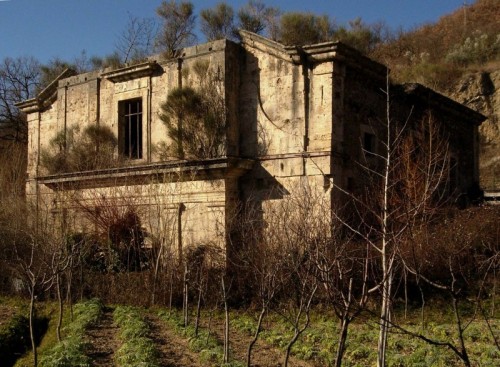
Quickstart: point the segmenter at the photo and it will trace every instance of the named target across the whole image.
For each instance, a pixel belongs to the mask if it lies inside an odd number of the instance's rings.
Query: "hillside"
[[[480,184],[486,190],[500,190],[500,28],[500,0],[478,0],[473,3],[439,19],[435,24],[427,24],[405,33],[399,34],[394,41],[381,45],[374,50],[371,56],[390,66],[393,78],[399,82],[416,82],[424,84],[474,109],[488,117],[480,128]]]

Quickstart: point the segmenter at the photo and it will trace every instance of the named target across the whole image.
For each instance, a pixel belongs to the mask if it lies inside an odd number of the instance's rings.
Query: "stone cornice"
[[[141,185],[153,182],[193,181],[219,179],[232,178],[236,178],[252,168],[254,161],[250,159],[232,158],[215,158],[211,159],[194,161],[184,161],[163,162],[140,165],[132,165],[114,168],[90,171],[59,174],[55,175],[41,176],[36,178],[37,182],[45,185],[55,190],[68,190],[86,188],[121,186],[130,185]]]
[[[259,35],[255,33],[244,30],[238,30],[239,34],[241,38],[241,42],[243,46],[248,45],[248,46],[270,54],[277,57],[287,61],[292,61],[290,53],[286,50],[285,46],[280,43]]]
[[[73,69],[67,68],[59,75],[46,87],[34,98],[24,101],[15,104],[15,106],[25,113],[36,112],[45,110],[48,107],[57,99],[57,94],[58,82],[63,79],[77,74]]]
[[[408,83],[400,85],[406,95],[411,97],[415,97],[424,103],[445,111],[450,114],[464,118],[468,121],[477,125],[479,125],[486,120],[485,116],[460,103],[418,83]]]
[[[332,61],[345,61],[349,66],[356,67],[366,72],[385,78],[387,71],[386,66],[367,57],[355,49],[343,43],[334,41],[302,46],[287,46],[254,33],[240,29],[239,33],[242,40],[242,44],[268,53],[298,65],[307,62],[313,64]]]
[[[160,67],[156,61],[148,61],[143,63],[133,65],[103,73],[100,75],[104,78],[108,79],[114,83],[117,82],[121,82],[143,77],[150,76],[156,71],[160,69]]]

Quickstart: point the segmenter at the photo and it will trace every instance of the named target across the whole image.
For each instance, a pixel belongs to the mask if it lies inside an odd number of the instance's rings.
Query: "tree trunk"
[[[300,331],[296,328],[295,328],[293,337],[288,344],[286,350],[284,363],[284,367],[288,367],[289,358],[291,351],[291,349],[295,343],[297,341],[300,334]]]
[[[309,325],[310,321],[310,309],[312,300],[317,289],[317,285],[316,284],[309,297],[308,301],[305,305],[301,303],[300,308],[295,319],[294,330],[294,336],[290,341],[286,349],[285,359],[284,363],[284,367],[288,367],[288,363],[290,354],[291,353],[291,349],[302,333],[306,330]],[[301,316],[304,311],[306,320],[302,328],[300,328],[300,322]]]
[[[224,277],[221,277],[222,290],[223,294],[224,306],[225,317],[224,334],[224,344],[223,359],[223,363],[228,363],[229,357],[229,313],[227,301],[227,297],[225,285]]]
[[[186,263],[184,271],[183,288],[183,309],[184,327],[187,327],[189,323],[189,319],[188,304],[189,300],[188,291],[188,274],[187,265]]]
[[[266,310],[266,306],[263,306],[260,313],[256,327],[256,331],[255,332],[254,337],[248,347],[247,358],[247,367],[251,367],[251,355],[253,347],[255,344],[259,336],[261,329],[261,327]]]
[[[383,266],[385,277],[382,284],[382,300],[380,322],[380,327],[378,345],[378,354],[377,367],[386,367],[386,358],[387,342],[388,334],[390,326],[391,312],[391,291],[393,272],[390,265],[389,266],[386,262]]]
[[[457,333],[459,338],[460,344],[460,351],[459,355],[463,362],[466,367],[470,367],[471,365],[465,344],[464,337],[464,331],[462,327],[462,322],[458,308],[458,302],[457,298],[454,294],[453,297],[453,308],[456,321]]]
[[[169,293],[169,313],[170,315],[172,311],[173,293],[173,276],[174,272],[173,271],[173,267],[170,271],[170,276]]]
[[[151,298],[151,304],[155,306],[156,298],[156,292],[158,276],[160,264],[160,262],[163,250],[163,245],[160,245],[160,249],[159,249],[155,264],[153,279],[153,286]]]
[[[34,331],[34,327],[35,309],[34,304],[35,306],[35,286],[32,282],[31,286],[30,295],[30,301],[29,322],[30,335],[33,357],[34,363],[34,367],[37,367],[38,362],[37,357],[37,351],[35,338]]]
[[[195,336],[198,337],[199,322],[200,318],[201,308],[202,290],[202,286],[203,285],[199,284],[199,289],[198,296],[196,313],[195,326]]]
[[[337,367],[341,367],[342,363],[343,356],[346,348],[346,344],[348,333],[348,327],[350,322],[347,314],[344,314],[342,319],[341,326],[340,335],[338,345],[335,362],[335,366]]]
[[[56,275],[56,286],[58,302],[58,317],[56,331],[58,342],[61,342],[61,330],[63,315],[63,302],[61,294],[60,278],[60,274],[58,272]]]
[[[73,274],[72,261],[71,262],[67,278],[67,289],[66,300],[68,304],[70,312],[70,320],[73,321],[73,314],[72,295],[72,278]]]
[[[389,252],[389,230],[388,226],[389,218],[389,190],[390,188],[389,179],[392,162],[391,150],[393,145],[391,134],[390,96],[389,85],[389,74],[387,74],[386,107],[387,128],[385,165],[384,169],[383,184],[382,188],[383,192],[382,210],[381,214],[382,220],[382,243],[380,248],[382,268],[382,296],[378,350],[377,367],[385,367],[385,362],[391,303],[391,289],[393,273],[392,264],[392,259]]]

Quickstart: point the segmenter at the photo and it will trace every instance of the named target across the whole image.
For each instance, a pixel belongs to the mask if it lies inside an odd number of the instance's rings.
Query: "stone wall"
[[[473,73],[466,75],[454,86],[450,92],[450,97],[461,103],[485,115],[488,119],[479,127],[480,149],[480,155],[479,159],[480,167],[480,179],[481,187],[488,191],[500,191],[500,102],[500,94],[498,91],[500,87],[500,71],[497,70]]]
[[[338,43],[321,44],[300,48],[288,47],[247,32],[242,34],[242,44],[235,44],[225,39],[185,49],[177,59],[152,58],[146,62],[114,70],[107,70],[63,78],[58,82],[55,101],[41,109],[34,100],[27,108],[30,134],[27,191],[28,199],[36,201],[39,210],[45,212],[53,226],[85,229],[92,221],[80,219],[78,212],[97,206],[102,200],[123,210],[129,206],[136,208],[146,231],[158,241],[167,241],[176,248],[210,242],[227,246],[231,227],[240,220],[236,215],[240,206],[252,201],[260,220],[270,219],[283,204],[313,198],[324,206],[325,213],[335,204],[334,185],[346,189],[363,188],[366,182],[360,168],[363,164],[375,170],[381,169],[381,160],[366,154],[367,144],[374,154],[383,154],[386,113],[385,80],[387,71],[385,67]],[[160,118],[161,106],[174,88],[190,86],[196,90],[208,75],[219,80],[226,109],[226,156],[196,161],[184,161],[161,157],[159,146],[171,143],[166,128]],[[48,176],[39,163],[40,152],[50,147],[52,139],[62,131],[81,130],[90,124],[108,126],[120,140],[120,107],[123,101],[142,100],[142,158],[126,160],[123,166],[95,171]],[[459,181],[460,189],[466,189],[475,179],[475,126],[464,120],[478,120],[478,116],[467,115],[467,108],[456,112],[452,102],[424,88],[408,89],[399,86],[393,104],[397,105],[394,118],[404,122],[409,116],[416,121],[430,111],[437,114],[446,126],[450,141],[464,175]],[[116,157],[122,152],[119,146]]]
[[[29,138],[29,158],[27,190],[28,200],[36,204],[40,220],[44,219],[46,225],[78,231],[93,228],[92,220],[81,212],[97,207],[104,197],[106,205],[115,206],[119,212],[133,206],[138,212],[144,229],[158,240],[163,241],[168,237],[171,244],[176,246],[179,241],[185,246],[211,242],[223,246],[225,242],[226,215],[230,216],[235,208],[238,195],[236,178],[224,176],[217,167],[212,169],[209,162],[188,172],[189,177],[168,178],[177,182],[160,182],[150,165],[160,161],[157,149],[160,143],[170,144],[165,126],[160,119],[160,107],[174,87],[189,86],[197,90],[201,77],[194,72],[197,63],[207,65],[209,74],[222,80],[221,91],[227,102],[227,155],[237,156],[239,144],[237,113],[239,78],[239,48],[228,41],[222,40],[186,49],[181,58],[173,60],[161,60],[117,70],[107,70],[68,77],[59,81],[57,88],[57,99],[47,107],[28,114]],[[80,174],[50,176],[44,167],[39,164],[42,151],[55,150],[51,141],[58,135],[76,134],[92,123],[107,126],[120,138],[119,127],[120,121],[119,102],[141,98],[142,104],[142,159],[135,159],[127,162],[140,170],[148,166],[154,181],[137,180],[134,172],[127,173],[130,178],[113,181],[121,169],[106,169],[93,173],[95,181],[88,179],[82,187]],[[204,171],[205,177],[197,176]],[[82,177],[89,176],[83,172]]]

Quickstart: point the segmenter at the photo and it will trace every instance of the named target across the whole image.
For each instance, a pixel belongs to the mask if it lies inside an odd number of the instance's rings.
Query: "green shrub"
[[[484,63],[495,58],[500,55],[500,34],[494,35],[489,35],[480,31],[476,31],[469,37],[467,37],[463,43],[455,45],[446,56],[446,61],[465,66],[474,63]]]
[[[87,343],[84,342],[81,335],[72,335],[63,340],[55,345],[47,354],[42,357],[40,364],[42,367],[46,366],[47,367],[91,367],[91,362],[84,352],[87,347]]]
[[[118,306],[113,313],[114,322],[120,327],[120,338],[122,341],[122,345],[116,353],[115,358],[117,365],[121,367],[153,367],[160,366],[159,359],[159,354],[153,341],[149,336],[150,328],[143,318],[139,309],[127,306]]]
[[[245,365],[236,360],[232,360],[228,363],[224,364],[222,362],[223,353],[222,342],[216,338],[216,336],[212,334],[209,335],[208,331],[202,328],[199,329],[198,335],[195,335],[195,331],[194,326],[190,325],[184,328],[180,313],[174,310],[173,312],[160,311],[158,315],[165,322],[178,334],[188,338],[189,345],[189,349],[194,352],[199,353],[200,359],[203,363],[225,367],[239,367]]]
[[[79,127],[74,127],[58,133],[50,142],[48,148],[41,151],[41,165],[47,170],[48,174],[54,174],[84,171],[114,167],[119,165],[119,159],[116,158],[115,151],[119,142],[109,127],[98,125],[89,125],[80,133]]]
[[[103,305],[100,300],[94,299],[74,305],[74,321],[69,324],[64,330],[67,335],[65,339],[58,343],[41,356],[40,367],[86,367],[91,365],[91,360],[84,354],[88,344],[84,342],[84,336],[86,329],[97,323],[102,314],[103,309]]]

